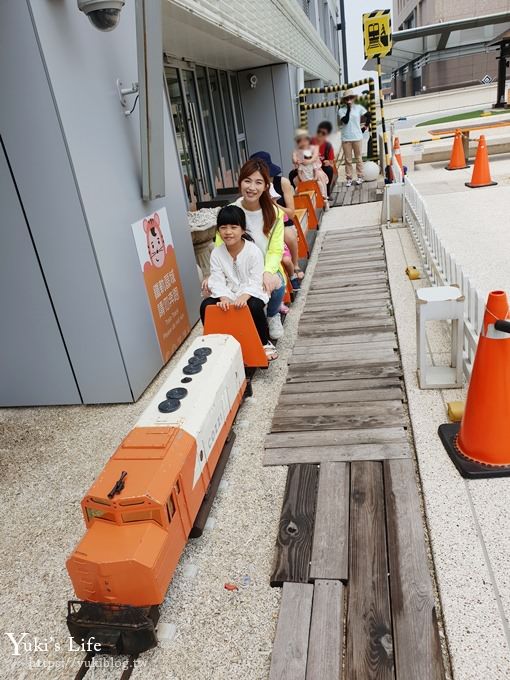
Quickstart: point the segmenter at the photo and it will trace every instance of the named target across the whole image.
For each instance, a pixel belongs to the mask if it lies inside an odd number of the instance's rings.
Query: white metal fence
[[[479,330],[482,325],[485,303],[478,291],[464,273],[452,255],[446,251],[427,213],[425,201],[408,176],[405,183],[404,204],[404,220],[409,226],[422,260],[424,269],[428,276],[432,285],[458,285],[465,298],[463,344],[464,373],[469,379],[479,336]]]

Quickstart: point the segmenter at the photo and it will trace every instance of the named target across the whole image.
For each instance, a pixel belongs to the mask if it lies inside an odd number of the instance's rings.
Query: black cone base
[[[460,473],[465,478],[478,479],[494,477],[501,477],[510,476],[510,466],[493,466],[477,462],[466,457],[461,453],[456,444],[456,438],[460,428],[460,423],[448,423],[440,426],[438,432],[440,438],[450,458]]]
[[[448,165],[449,166],[445,166],[445,169],[449,171],[453,171],[462,169],[466,169],[470,167],[469,164],[466,164],[466,165],[453,168]]]
[[[470,182],[466,182],[465,185],[466,186],[470,188],[480,188],[497,185],[498,183],[494,181],[491,181],[491,182],[483,184],[474,184]]]

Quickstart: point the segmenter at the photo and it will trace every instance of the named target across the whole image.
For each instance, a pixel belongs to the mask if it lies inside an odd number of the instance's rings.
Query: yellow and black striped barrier
[[[375,84],[373,78],[368,78],[341,85],[340,84],[321,87],[304,88],[298,92],[300,127],[307,128],[308,124],[308,111],[324,108],[333,107],[340,107],[342,100],[337,98],[309,104],[305,101],[307,96],[313,94],[329,94],[336,93],[368,84],[369,88],[369,107],[370,119],[371,151],[370,158],[376,161],[378,156],[377,151],[377,134]]]

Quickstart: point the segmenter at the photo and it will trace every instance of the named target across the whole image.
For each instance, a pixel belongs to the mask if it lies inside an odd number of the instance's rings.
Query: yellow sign
[[[392,45],[391,20],[390,9],[378,10],[368,13],[363,14],[363,29],[365,58],[368,59],[385,56],[391,53]]]

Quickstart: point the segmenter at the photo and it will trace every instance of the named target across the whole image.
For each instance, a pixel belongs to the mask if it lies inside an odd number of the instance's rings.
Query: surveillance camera
[[[78,9],[86,14],[93,25],[98,29],[102,31],[109,31],[114,29],[118,24],[120,20],[120,12],[125,3],[125,0],[78,0]]]
[[[258,82],[258,79],[256,75],[254,74],[249,74],[248,77],[249,82],[250,86],[252,89],[256,87]]]

